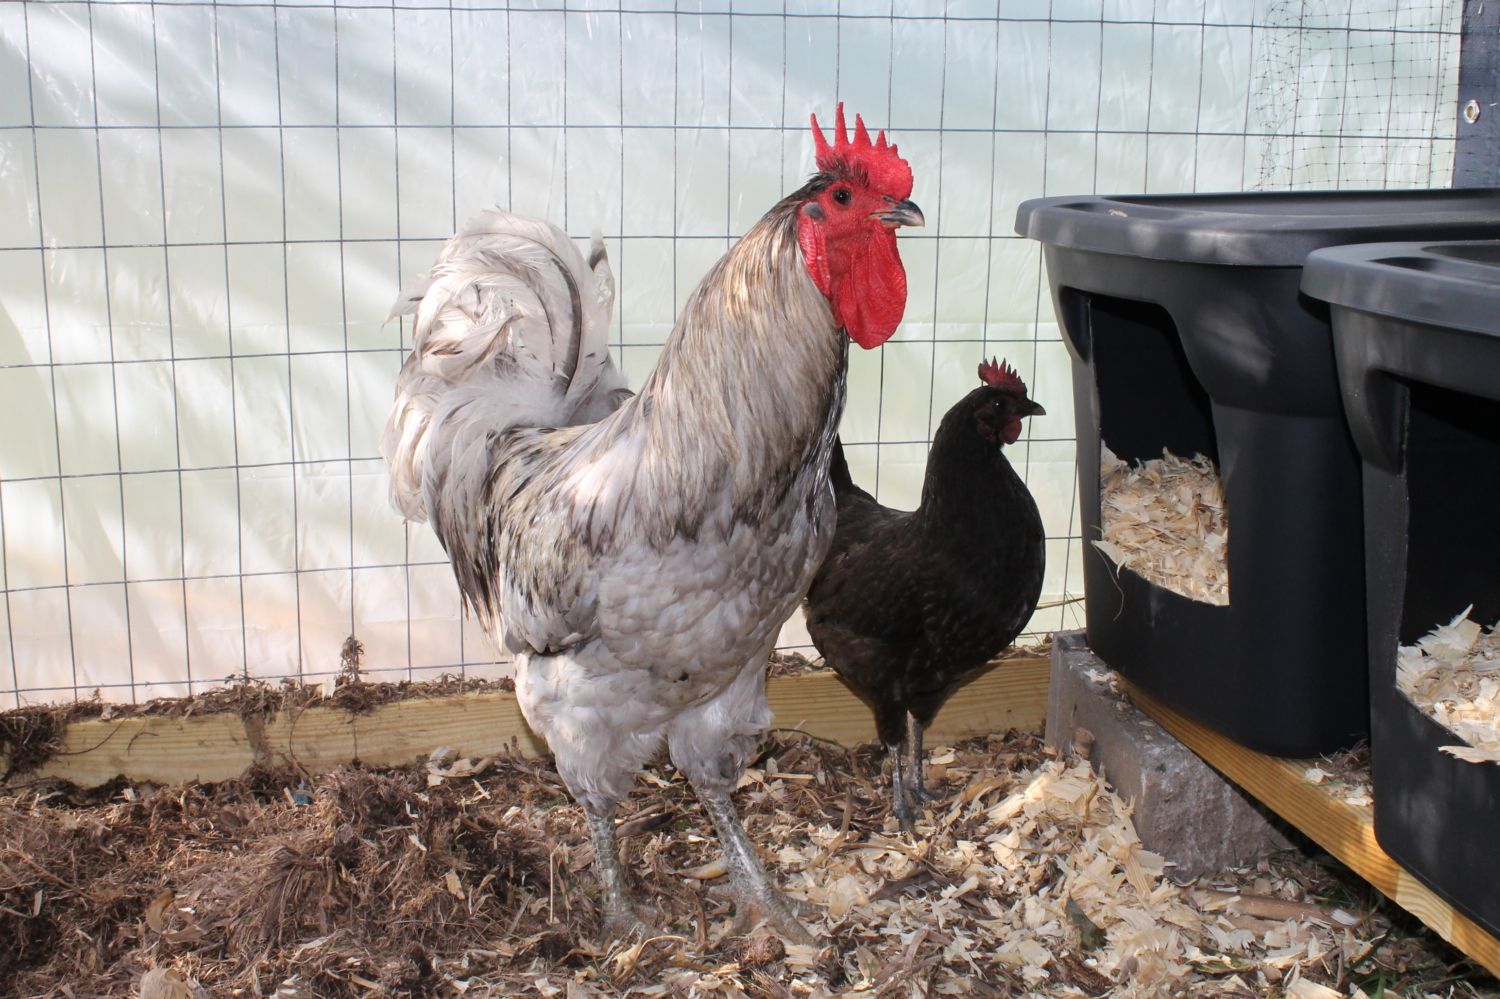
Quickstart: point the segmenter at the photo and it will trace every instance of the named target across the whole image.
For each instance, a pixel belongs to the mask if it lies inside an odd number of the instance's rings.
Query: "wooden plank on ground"
[[[1018,658],[991,665],[952,696],[926,733],[925,744],[935,746],[982,734],[1002,733],[1010,729],[1040,732],[1045,723],[1049,683],[1049,660],[1040,658]],[[872,714],[830,670],[770,680],[767,692],[777,728],[794,729],[850,747],[875,740],[876,735]]]
[[[212,782],[237,777],[255,764],[277,766],[292,762],[316,774],[356,759],[371,766],[401,766],[444,746],[465,757],[480,758],[515,748],[526,757],[545,754],[545,744],[527,728],[513,693],[487,692],[389,702],[361,715],[336,708],[317,706],[246,717],[230,713],[81,720],[67,726],[61,752],[19,779],[58,778],[89,788],[119,777],[159,783]],[[928,732],[928,745],[1014,728],[1039,732],[1045,720],[1049,661],[1039,658],[1019,658],[993,664],[955,694]],[[798,730],[850,746],[875,738],[870,711],[829,671],[769,679],[767,689],[777,728]]]
[[[1500,976],[1500,941],[1449,905],[1386,854],[1375,840],[1373,806],[1350,805],[1329,788],[1307,782],[1303,775],[1313,761],[1297,761],[1268,756],[1243,747],[1173,710],[1122,677],[1121,682],[1132,700],[1156,722],[1235,783],[1322,846],[1328,852],[1493,974]]]

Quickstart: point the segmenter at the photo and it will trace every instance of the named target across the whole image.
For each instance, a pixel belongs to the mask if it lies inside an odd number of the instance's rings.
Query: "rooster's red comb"
[[[991,386],[1020,392],[1023,397],[1027,394],[1026,386],[1014,368],[1007,363],[993,360],[979,364],[978,373],[982,381]]]
[[[900,200],[910,197],[913,184],[912,172],[906,161],[899,156],[896,145],[887,141],[883,131],[879,132],[876,140],[872,143],[861,117],[856,114],[854,139],[848,138],[843,105],[841,101],[837,108],[835,142],[830,145],[819,127],[815,113],[811,117],[818,169],[826,173],[857,176],[881,194]]]

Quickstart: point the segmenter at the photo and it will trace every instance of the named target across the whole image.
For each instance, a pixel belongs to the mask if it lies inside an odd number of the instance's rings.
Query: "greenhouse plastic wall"
[[[1009,452],[1044,511],[1049,569],[1033,635],[1081,624],[1081,591],[1069,361],[1055,326],[1036,244],[1010,234],[1016,203],[1043,194],[1348,186],[1447,186],[1453,163],[1460,0],[1376,4],[1139,0],[953,0],[734,0],[727,2],[241,4],[163,1],[0,4],[0,707],[96,695],[119,701],[190,692],[235,676],[323,678],[337,671],[347,635],[364,643],[363,668],[377,680],[505,673],[487,638],[462,612],[450,569],[426,525],[407,527],[390,507],[377,443],[410,329],[383,321],[400,285],[427,268],[442,240],[477,211],[495,205],[551,219],[580,239],[601,230],[620,284],[612,341],[633,386],[650,370],[682,300],[714,259],[812,168],[808,113],[830,117],[838,99],[891,133],[911,162],[928,227],[902,237],[911,288],[904,326],[881,351],[853,351],[844,435],[855,476],[891,506],[914,507],[935,422],[972,384],[981,357],[1009,358],[1049,410]],[[783,636],[789,648],[807,641],[794,621]]]

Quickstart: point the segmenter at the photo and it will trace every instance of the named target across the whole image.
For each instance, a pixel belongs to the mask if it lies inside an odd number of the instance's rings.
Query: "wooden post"
[[[1457,140],[1453,182],[1453,187],[1500,186],[1500,4],[1493,0],[1464,0],[1463,7],[1458,96]]]

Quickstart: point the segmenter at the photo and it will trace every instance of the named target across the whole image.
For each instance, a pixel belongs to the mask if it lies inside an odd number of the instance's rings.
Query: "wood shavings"
[[[1334,755],[1321,758],[1316,765],[1309,766],[1304,772],[1303,780],[1310,784],[1318,785],[1335,794],[1347,803],[1359,807],[1367,807],[1373,805],[1373,784],[1368,743],[1360,743],[1352,748]]]
[[[1288,986],[1285,993],[1287,999],[1345,999],[1344,994],[1325,985],[1299,978]]]
[[[1162,458],[1143,461],[1133,467],[1101,445],[1101,539],[1092,543],[1120,569],[1129,569],[1154,584],[1195,600],[1223,606],[1229,602],[1227,551],[1227,508],[1222,483],[1210,459],[1200,454],[1189,461],[1164,450]]]
[[[946,796],[923,814],[916,842],[903,838],[890,818],[881,751],[850,752],[797,734],[773,736],[737,799],[750,833],[790,895],[804,903],[816,946],[788,945],[764,930],[736,936],[733,907],[720,897],[720,847],[684,779],[667,768],[641,783],[621,811],[622,857],[643,898],[654,907],[658,936],[602,947],[586,823],[543,763],[501,756],[462,779],[428,780],[435,770],[469,769],[451,750],[407,770],[269,774],[213,787],[19,791],[0,797],[0,936],[16,943],[0,953],[0,995],[125,995],[151,966],[211,995],[270,995],[346,999],[381,994],[492,997],[535,993],[569,999],[636,996],[1182,996],[1281,995],[1283,982],[1336,985],[1342,964],[1374,950],[1389,924],[1366,912],[1346,926],[1303,886],[1229,874],[1206,889],[1167,881],[1163,859],[1141,847],[1125,805],[1082,760],[1048,756],[1035,737],[1016,735],[935,748],[928,784]],[[286,787],[306,787],[308,805],[287,800]],[[1445,952],[1422,958],[1451,977]]]
[[[723,858],[719,857],[707,863],[679,872],[681,876],[698,880],[713,880],[725,876],[728,872],[727,864]]]
[[[1398,650],[1397,688],[1416,706],[1462,740],[1462,744],[1439,747],[1442,751],[1471,763],[1500,763],[1500,633],[1495,626],[1487,629],[1471,619],[1472,604],[1445,625],[1439,625],[1412,645]]]

